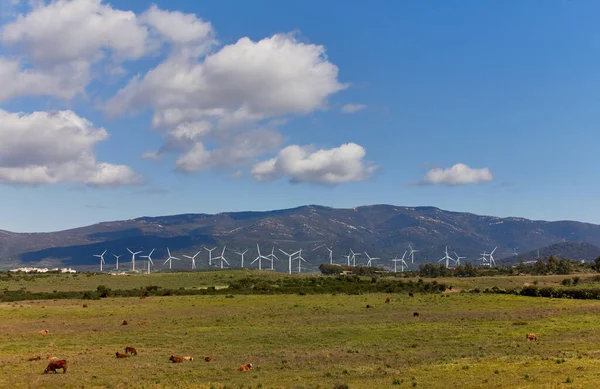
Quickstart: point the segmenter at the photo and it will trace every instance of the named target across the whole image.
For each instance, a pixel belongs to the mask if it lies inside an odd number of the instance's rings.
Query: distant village
[[[62,273],[76,273],[76,270],[69,268],[60,268],[62,269],[56,268],[51,269],[47,268],[27,267],[20,267],[22,268],[18,268],[9,270],[11,272],[15,272],[36,273],[59,272]]]

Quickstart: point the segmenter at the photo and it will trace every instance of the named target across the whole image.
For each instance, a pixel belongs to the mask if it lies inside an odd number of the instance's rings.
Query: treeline
[[[436,282],[425,282],[421,279],[416,282],[390,279],[382,279],[376,276],[364,278],[354,274],[349,276],[325,277],[288,277],[276,279],[266,279],[259,277],[247,277],[230,283],[228,288],[218,289],[213,286],[205,289],[188,289],[182,288],[176,289],[164,288],[157,286],[149,286],[126,290],[109,288],[103,285],[98,286],[96,290],[80,292],[31,292],[24,289],[13,291],[6,290],[0,291],[0,302],[10,302],[28,300],[73,299],[97,299],[109,297],[175,296],[204,295],[215,295],[284,294],[331,294],[335,293],[346,294],[416,292],[425,293],[441,293],[449,287],[445,284]]]
[[[386,269],[379,267],[353,266],[342,265],[334,264],[322,264],[318,267],[322,274],[327,275],[338,275],[343,272],[350,272],[354,275],[363,276],[375,275],[381,273],[389,273]]]
[[[566,275],[583,272],[596,271],[600,272],[600,256],[593,263],[583,263],[566,259],[560,259],[554,256],[547,257],[538,259],[534,264],[525,264],[521,261],[517,266],[500,266],[492,268],[484,267],[475,267],[469,261],[464,265],[448,268],[441,264],[421,264],[418,272],[412,272],[412,276],[418,276],[427,278],[444,277],[472,277],[525,274],[538,275]]]

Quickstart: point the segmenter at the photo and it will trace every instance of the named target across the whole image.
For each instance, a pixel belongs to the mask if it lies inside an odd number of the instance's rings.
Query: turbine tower
[[[274,247],[273,245],[272,251],[268,256],[271,262],[271,268],[270,270],[274,271],[274,260],[279,260],[275,254],[274,253]]]
[[[333,253],[332,249],[328,248],[327,249],[329,252],[329,263],[330,265],[333,264],[333,260],[332,262],[333,257]]]
[[[116,270],[118,270],[119,260],[119,258],[123,255],[118,255],[112,254],[116,259]]]
[[[132,272],[135,272],[135,256],[138,254],[142,253],[142,251],[134,252],[132,252],[128,247],[127,249],[132,255]]]
[[[244,266],[244,257],[245,253],[249,250],[247,248],[245,251],[241,253],[239,252],[234,252],[237,254],[241,256],[241,268],[245,267]]]
[[[183,256],[189,259],[191,259],[191,261],[192,267],[191,265],[192,270],[195,269],[196,269],[196,264],[195,260],[198,255],[203,251],[201,250],[196,253],[196,254],[192,256],[184,255]]]
[[[490,267],[495,267],[496,265],[493,255],[497,248],[497,246],[496,246],[489,255],[489,259]]]
[[[154,265],[153,260],[152,262],[151,256],[155,250],[154,248],[153,248],[150,253],[146,256],[140,256],[140,258],[147,258],[147,274],[150,274],[151,266],[151,264]]]
[[[297,252],[298,254],[299,255],[295,258],[298,259],[298,272],[300,275],[301,271],[301,263],[303,260],[306,264],[307,263],[303,257],[302,256],[302,249],[301,249]]]
[[[456,259],[455,261],[456,265],[460,265],[460,261],[461,259],[465,259],[467,257],[462,257],[458,255],[455,251],[452,252],[456,255]]]
[[[411,257],[411,264],[414,264],[414,253],[419,252],[419,250],[414,250],[412,247],[412,245],[409,245],[410,252],[409,254]]]
[[[213,249],[209,249],[205,247],[203,248],[206,249],[209,253],[209,266],[212,266],[212,251],[216,249],[217,249],[217,247],[211,248]]]
[[[372,261],[375,260],[381,259],[376,257],[374,258],[370,257],[366,251],[365,254],[367,257],[368,258],[367,267],[371,267],[372,265]]]
[[[100,258],[100,272],[104,271],[103,270],[103,264],[105,264],[104,258],[104,254],[108,251],[107,250],[103,250],[105,251],[102,254],[98,255],[92,255],[99,258]]]
[[[300,253],[300,251],[295,252],[291,254],[288,253],[280,249],[279,249],[284,255],[288,256],[289,262],[289,274],[292,274],[292,264],[293,256]]]
[[[448,267],[449,269],[450,261],[454,261],[454,259],[449,256],[448,253],[448,247],[446,246],[445,252],[445,256],[438,261],[439,262],[445,261],[445,265],[447,269]]]
[[[342,257],[347,259],[347,266],[349,267],[350,265],[351,255],[345,255]]]
[[[175,257],[171,255],[170,250],[167,246],[168,257],[167,260],[163,263],[163,267],[168,261],[169,263],[169,269],[172,269],[172,261],[173,259],[177,260],[181,260],[180,259]]]
[[[350,250],[352,254],[352,260],[353,264],[352,266],[356,267],[356,256],[358,255],[362,255],[359,253],[355,253],[351,248]]]
[[[403,258],[405,257],[406,253],[406,251],[405,251],[403,256],[402,259],[398,259],[396,255],[394,259],[390,260],[393,262],[394,262],[394,273],[398,272],[397,271],[397,262],[404,262]],[[401,264],[402,268],[401,272],[402,270],[403,272],[403,263],[402,266]]]
[[[252,264],[257,261],[258,261],[259,270],[262,270],[262,259],[270,260],[269,259],[269,258],[265,256],[264,256],[260,253],[260,249],[258,243],[257,246],[258,255],[255,260],[250,263]]]
[[[224,267],[224,263],[227,263],[228,266],[230,266],[229,262],[228,262],[224,256],[224,253],[226,249],[226,247],[225,245],[222,251],[221,255],[218,255],[220,256],[214,258],[214,260],[221,260],[220,267],[222,270]]]

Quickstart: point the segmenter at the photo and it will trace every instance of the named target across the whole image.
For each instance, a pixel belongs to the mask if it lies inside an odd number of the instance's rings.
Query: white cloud
[[[140,19],[158,33],[165,40],[176,44],[185,45],[203,43],[208,40],[211,40],[214,34],[213,28],[209,22],[205,22],[193,14],[185,14],[179,11],[167,11],[159,9],[156,5],[152,5],[148,10],[141,15]]]
[[[363,162],[366,152],[363,147],[354,143],[349,143],[327,150],[321,149],[313,152],[312,148],[294,145],[286,147],[274,158],[255,164],[251,172],[252,176],[259,181],[271,181],[283,177],[288,177],[293,183],[306,182],[329,184],[337,184],[354,181],[363,181],[370,177],[377,167]]]
[[[96,144],[109,138],[107,131],[102,128],[94,128],[92,123],[70,111],[42,112],[34,112],[29,114],[13,113],[0,110],[0,184],[30,185],[51,184],[65,182],[84,183],[92,186],[105,187],[138,184],[142,179],[127,166],[96,162],[93,149]]]
[[[365,109],[367,105],[361,104],[346,104],[341,108],[341,112],[349,114],[356,113]]]
[[[452,186],[470,184],[489,181],[493,181],[493,176],[491,172],[488,168],[474,169],[462,163],[458,163],[451,167],[446,169],[436,168],[429,170],[425,175],[423,183],[426,184],[442,184]]]

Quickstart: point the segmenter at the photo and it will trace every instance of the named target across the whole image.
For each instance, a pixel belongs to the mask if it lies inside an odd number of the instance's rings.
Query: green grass
[[[405,388],[593,388],[600,378],[600,333],[597,329],[597,316],[600,311],[600,301],[533,298],[505,295],[482,294],[418,295],[414,298],[392,295],[392,304],[384,304],[385,294],[339,295],[216,296],[199,296],[101,299],[93,301],[68,300],[0,303],[0,387],[104,387],[293,388],[332,388],[345,383],[350,388],[398,387]],[[170,283],[187,287],[223,283],[231,276],[243,276],[245,272],[171,274],[131,277],[128,286]],[[67,359],[70,365],[67,375],[41,375],[47,361],[27,362],[28,357],[50,354]],[[77,285],[86,290],[101,284],[116,288],[121,287],[104,280],[123,276],[79,276],[87,281]],[[127,345],[136,346],[140,356],[118,361],[113,355]],[[172,355],[194,355],[196,361],[172,365],[167,359]],[[246,373],[237,372],[237,366],[252,362],[256,370]],[[537,333],[539,343],[529,343],[524,339],[527,332]],[[64,278],[62,286],[68,289],[77,278]],[[43,281],[45,288],[58,286],[50,278]],[[208,364],[200,359],[210,355],[214,360]],[[38,330],[50,329],[50,335],[39,335]],[[421,312],[421,319],[413,318],[412,311]],[[131,323],[127,326],[120,325],[124,318]],[[366,304],[374,305],[374,309],[365,309]]]

